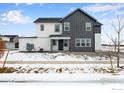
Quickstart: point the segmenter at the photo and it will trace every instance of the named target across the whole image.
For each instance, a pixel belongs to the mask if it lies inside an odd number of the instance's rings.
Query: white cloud
[[[35,4],[33,3],[25,3],[24,4],[29,6]],[[14,4],[17,6],[18,6],[24,3],[16,3]]]
[[[41,8],[45,3],[40,3]]]
[[[102,12],[113,11],[118,10],[124,7],[124,4],[93,4],[95,5],[86,6],[81,8],[87,11],[94,12]]]
[[[101,14],[103,16],[105,16],[109,13],[106,12]]]
[[[18,4],[20,3],[15,3],[16,6],[20,5]]]
[[[5,23],[0,23],[2,25],[7,26],[9,24]]]
[[[32,3],[26,3],[26,5],[30,5],[29,6],[34,4]]]
[[[70,11],[74,11],[74,9],[76,8],[72,7],[71,6]]]
[[[32,22],[31,21],[29,16],[27,16],[23,15],[21,10],[10,10],[12,11],[8,11],[2,14],[1,14],[0,18],[1,16],[0,20],[3,21],[10,22],[16,24],[24,24]]]

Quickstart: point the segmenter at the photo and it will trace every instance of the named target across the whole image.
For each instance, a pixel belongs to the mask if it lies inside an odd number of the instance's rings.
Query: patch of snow
[[[8,56],[7,61],[107,61],[110,59],[104,56],[96,56],[82,55],[67,54],[65,53],[24,53],[16,51],[10,51],[9,55]],[[0,60],[0,61],[4,61],[6,53],[5,54]],[[113,56],[113,60],[116,60],[115,56],[114,58]]]
[[[6,73],[0,74],[0,81],[15,81],[13,82],[20,81],[53,81],[66,81],[89,82],[119,82],[124,83],[124,69],[122,69],[116,68],[116,65],[114,65],[115,72],[116,71],[117,71],[116,73],[102,72],[105,71],[103,70],[108,71],[110,67],[111,69],[110,64],[7,64],[4,66],[9,67],[13,67],[17,70],[13,73],[6,74],[8,73]],[[97,69],[99,71],[97,71],[93,69]],[[124,66],[122,63],[121,66]],[[0,65],[1,67],[1,63]]]
[[[114,82],[112,83],[117,82],[119,82],[124,83],[124,75],[122,75],[116,76],[118,75],[113,76],[108,74],[55,74],[51,73],[53,74],[0,74],[0,81],[14,81],[12,82],[19,81],[75,81],[79,82],[83,81],[87,82],[85,81],[91,82],[95,81],[100,82]]]

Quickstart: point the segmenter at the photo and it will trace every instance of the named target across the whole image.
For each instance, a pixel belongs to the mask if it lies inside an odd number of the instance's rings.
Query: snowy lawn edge
[[[68,81],[83,82],[111,82],[115,83],[113,82],[117,83],[115,82],[120,83],[118,82],[124,83],[124,77],[123,75],[119,75],[105,74],[90,74],[92,73],[88,74],[83,74],[85,73],[81,74],[52,74],[54,73],[50,74],[17,74],[11,73],[13,74],[0,74],[0,82],[31,82],[36,81],[34,82],[40,81],[42,82],[47,81],[45,82],[50,81]]]

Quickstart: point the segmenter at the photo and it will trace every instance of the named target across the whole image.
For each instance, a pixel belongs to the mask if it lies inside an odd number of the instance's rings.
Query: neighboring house
[[[39,18],[36,20],[34,22],[36,26],[36,30],[37,36],[35,37],[20,37],[19,42],[19,50],[22,51],[70,51],[87,52],[93,52],[101,50],[101,26],[102,24],[100,23],[94,18],[82,10],[80,9],[76,9],[76,10],[69,14],[63,18]]]
[[[1,38],[3,38],[1,39],[5,41],[5,48],[8,49],[12,50],[13,49],[18,49],[19,47],[19,39],[18,35],[0,35]]]

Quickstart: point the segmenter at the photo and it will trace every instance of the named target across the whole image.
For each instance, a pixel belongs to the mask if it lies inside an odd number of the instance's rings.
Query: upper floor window
[[[91,38],[76,38],[75,41],[75,46],[78,47],[91,47]]]
[[[44,25],[42,23],[40,26],[40,30],[43,31],[44,31]]]
[[[55,24],[55,32],[60,32],[60,24]]]
[[[14,42],[14,38],[12,37],[10,37],[10,42]]]
[[[91,22],[86,22],[85,27],[86,27],[86,31],[91,31],[92,29]]]
[[[70,23],[68,22],[64,22],[64,31],[70,31]]]

